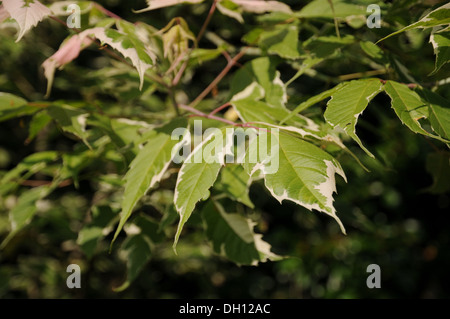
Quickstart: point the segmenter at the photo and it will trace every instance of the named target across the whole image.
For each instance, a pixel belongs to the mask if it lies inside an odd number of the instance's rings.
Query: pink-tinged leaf
[[[43,5],[37,0],[33,0],[27,3],[23,0],[3,0],[3,6],[4,8],[10,16],[12,18],[19,24],[20,31],[18,36],[17,43],[23,37],[25,33],[35,26],[46,17],[52,13],[50,9]]]
[[[63,66],[69,63],[79,56],[80,51],[89,45],[92,41],[92,39],[88,38],[88,34],[85,32],[81,33],[73,36],[67,41],[62,44],[58,51],[46,60],[42,65],[44,69],[44,74],[48,81],[47,90],[47,96],[49,95],[52,86],[54,75],[55,69]]]
[[[184,3],[188,3],[195,4],[203,2],[205,0],[147,0],[147,3],[148,7],[141,10],[135,11],[136,13],[140,13],[149,11],[161,8],[166,7],[172,6]]]
[[[9,13],[6,10],[3,5],[0,4],[0,23],[1,23],[10,17]]]
[[[107,44],[122,54],[125,58],[129,58],[132,64],[138,71],[140,79],[140,89],[142,89],[145,71],[152,66],[154,57],[149,48],[139,41],[129,41],[133,44],[127,43],[123,45],[124,40],[129,40],[129,35],[113,29],[106,29],[102,27],[95,27],[84,31],[72,37],[60,47],[60,49],[43,63],[44,73],[48,81],[47,96],[52,85],[55,69],[61,67],[75,59],[79,55],[80,51],[90,44],[93,39],[97,39],[102,43]]]
[[[281,2],[277,1],[252,0],[233,0],[233,2],[240,6],[244,11],[256,13],[260,14],[262,13],[280,11],[278,12],[293,13],[289,6]]]

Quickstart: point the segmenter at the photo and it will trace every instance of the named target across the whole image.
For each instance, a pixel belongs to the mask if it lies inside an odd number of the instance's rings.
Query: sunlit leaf
[[[180,141],[172,139],[171,135],[173,130],[177,128],[186,128],[187,122],[183,119],[175,120],[163,127],[155,130],[146,142],[146,144],[140,151],[130,165],[130,167],[124,179],[126,181],[122,205],[122,209],[120,222],[114,236],[113,243],[123,227],[130,216],[139,199],[143,196],[162,179],[173,158],[176,153],[172,151]]]
[[[333,217],[338,223],[343,233],[345,233],[345,229],[337,215],[333,203],[333,193],[336,192],[335,173],[340,174],[345,180],[345,175],[339,163],[332,156],[313,144],[284,132],[269,131],[260,129],[257,140],[249,144],[244,163],[245,170],[252,176],[255,172],[260,171],[264,177],[265,185],[270,192],[280,203],[285,200],[289,200],[310,210],[314,209]]]
[[[19,25],[20,30],[16,42],[20,41],[27,31],[34,27],[41,21],[53,13],[47,7],[43,5],[37,0],[26,1],[24,0],[3,0],[2,2],[4,8],[8,13],[12,19],[16,20]]]
[[[260,57],[245,64],[245,66],[235,73],[231,85],[231,93],[233,101],[248,99],[258,99],[264,98],[267,104],[275,108],[285,109],[285,104],[287,100],[286,88],[280,77],[280,72],[276,70],[276,65],[269,57]],[[253,94],[259,95],[256,98]]]
[[[371,152],[366,149],[359,138],[356,134],[356,124],[358,119],[369,103],[382,89],[383,85],[378,79],[368,79],[366,80],[357,80],[349,82],[341,87],[341,88],[331,95],[331,98],[327,104],[327,108],[324,114],[324,116],[328,123],[334,127],[341,127],[350,137],[356,141],[359,145],[369,156],[374,157]]]
[[[224,158],[226,150],[226,144],[224,140],[226,136],[223,129],[212,132],[208,135],[203,137],[203,142],[196,146],[186,159],[179,172],[175,189],[174,202],[177,210],[180,216],[180,219],[173,247],[175,249],[180,235],[184,225],[191,215],[197,203],[208,195],[209,190],[213,185],[217,178],[220,170],[224,163]]]

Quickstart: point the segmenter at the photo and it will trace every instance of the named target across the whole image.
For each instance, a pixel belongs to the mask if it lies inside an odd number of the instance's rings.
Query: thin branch
[[[339,76],[338,79],[344,81],[352,79],[360,78],[368,76],[371,76],[385,74],[389,71],[385,69],[381,69],[379,70],[373,70],[364,72],[360,72],[342,75]]]
[[[208,114],[211,116],[230,106],[231,105],[230,102],[228,102],[220,106]]]
[[[204,22],[199,33],[196,38],[194,46],[197,47],[199,42],[203,36],[209,23],[210,23],[212,16],[216,9],[216,5],[218,0],[214,0],[207,17]],[[184,54],[182,54],[183,56],[187,54],[188,58],[185,61],[180,68],[180,69],[174,78],[172,82],[172,86],[177,86],[180,81],[187,67],[189,61],[189,57],[193,49],[192,47],[188,52]],[[179,61],[175,61],[176,65],[178,65]],[[172,69],[172,66],[169,68]]]
[[[55,16],[49,16],[49,18],[50,18],[66,27],[66,28],[73,29],[76,33],[80,33],[81,31],[79,29],[75,28],[69,28],[69,25],[68,27],[67,23]]]
[[[37,187],[46,185],[50,185],[54,182],[50,181],[38,180],[25,180],[20,182],[21,185],[26,186]],[[72,184],[72,179],[66,179],[59,183],[58,186],[60,188],[68,186]]]
[[[185,50],[178,56],[169,68],[165,73],[165,74],[169,74],[175,70],[176,68],[181,62],[187,54],[188,53],[187,51],[189,50]]]
[[[179,107],[192,113],[195,113],[190,117],[196,117],[194,116],[210,119],[216,120],[233,126],[236,127],[242,127],[253,128],[258,130],[262,129],[262,128],[250,125],[252,124],[250,123],[236,123],[232,121],[213,115],[204,113],[190,106],[182,104],[179,104]]]
[[[28,102],[27,105],[35,107],[45,108],[51,106],[52,104],[53,103],[37,102]]]
[[[243,49],[230,60],[225,67],[215,79],[209,84],[207,88],[204,89],[194,101],[190,103],[190,107],[194,107],[208,95],[212,90],[228,73],[238,60],[244,56],[249,47],[246,47]]]
[[[399,83],[402,84],[406,85],[409,89],[413,89],[418,87],[421,85],[414,83]],[[389,80],[386,80],[380,79],[380,82],[383,84],[387,84],[385,83]]]
[[[122,18],[114,13],[103,7],[103,6],[99,4],[94,2],[93,5],[102,12],[106,15],[112,18],[120,20],[124,20]]]
[[[333,2],[332,0],[328,0],[329,3],[333,14],[335,28],[336,34],[338,38],[341,38],[340,35],[339,29],[338,22],[335,11],[334,7]]]
[[[207,17],[202,26],[196,38],[196,44],[198,44],[198,43],[203,36],[206,30],[206,29],[210,22],[214,12],[215,12],[217,3],[218,0],[214,0]]]

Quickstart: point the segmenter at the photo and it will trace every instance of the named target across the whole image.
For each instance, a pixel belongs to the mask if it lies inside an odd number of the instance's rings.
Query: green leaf
[[[255,208],[249,197],[249,187],[251,183],[250,177],[245,171],[241,165],[227,165],[222,169],[218,180],[214,185],[214,189],[220,192],[224,192],[228,197],[234,200],[242,203],[251,208]]]
[[[215,59],[221,55],[221,53],[225,51],[225,49],[221,47],[214,49],[209,49],[197,48],[193,49],[190,55],[189,56],[189,62],[188,66],[200,65],[205,62]]]
[[[105,44],[107,44],[122,54],[125,58],[129,58],[132,64],[136,69],[140,78],[140,89],[142,89],[144,81],[145,72],[152,67],[155,56],[151,47],[143,42],[138,36],[140,33],[136,31],[136,26],[122,20],[117,23],[117,25],[120,30],[111,29],[107,29],[100,27],[84,30],[83,34],[89,35],[93,36]]]
[[[24,227],[30,222],[37,210],[36,202],[46,196],[49,192],[50,188],[47,186],[41,186],[28,190],[19,196],[16,206],[9,212],[9,217],[11,225],[11,231],[5,239],[0,246],[0,249],[3,249],[12,238]]]
[[[445,31],[432,33],[430,36],[430,42],[432,43],[436,57],[435,68],[431,74],[435,74],[442,66],[450,61],[450,31]]]
[[[417,28],[429,28],[446,24],[450,24],[450,3],[448,3],[432,11],[425,16],[417,22],[403,28],[397,31],[392,33],[385,37],[377,41],[377,43],[382,41],[393,36],[406,31]]]
[[[0,92],[0,122],[16,117],[32,114],[40,110],[40,108],[27,105],[27,101],[22,98],[16,96],[8,93]]]
[[[347,35],[343,37],[331,36],[324,36],[315,38],[311,38],[304,42],[303,48],[308,51],[315,57],[318,58],[324,58],[336,54],[340,48],[344,47],[355,42],[355,38],[351,35]]]
[[[125,228],[128,236],[124,242],[121,251],[123,259],[127,261],[127,280],[119,287],[114,289],[114,291],[119,292],[125,290],[137,277],[149,260],[151,256],[151,252],[152,244],[159,243],[165,238],[163,234],[159,232],[158,224],[149,217],[141,214],[134,219],[132,224]]]
[[[332,19],[336,17],[345,17],[355,15],[367,15],[367,5],[371,3],[378,3],[375,1],[355,1],[337,0],[333,0],[334,13],[328,0],[316,0],[310,2],[297,13],[297,16],[303,18],[327,18]]]
[[[221,129],[203,137],[203,142],[196,146],[186,159],[179,172],[175,189],[174,201],[176,209],[180,216],[180,219],[173,246],[175,250],[180,235],[184,225],[191,215],[197,203],[208,195],[209,190],[213,185],[217,178],[220,170],[224,163],[225,149],[224,141],[225,135],[224,133],[225,129]]]
[[[202,210],[202,216],[204,221],[207,238],[210,240],[215,253],[219,254],[240,265],[252,265],[256,266],[260,262],[265,262],[269,260],[273,261],[282,259],[283,258],[270,251],[271,246],[262,240],[262,235],[254,233],[254,229],[255,223],[249,219],[245,218],[238,214],[229,214],[225,212],[222,206],[218,203],[213,201],[209,201]]]
[[[98,114],[94,114],[88,118],[88,124],[99,128],[108,136],[118,149],[120,153],[123,153],[128,163],[131,162],[139,151],[139,144],[145,142],[143,132],[150,132],[152,126],[145,122],[139,121],[133,121],[125,118],[113,119]]]
[[[450,102],[444,98],[426,89],[422,89],[419,93],[423,99],[429,107],[429,119],[432,127],[434,131],[440,136],[450,141]]]
[[[18,187],[20,181],[28,178],[36,173],[40,171],[53,162],[59,157],[57,152],[53,151],[46,151],[42,152],[38,152],[30,155],[24,159],[14,168],[6,173],[0,180],[0,196],[8,193]]]
[[[27,143],[31,142],[37,135],[40,132],[51,122],[52,118],[48,115],[46,111],[43,111],[36,113],[32,118],[29,125],[29,134],[27,139]]]
[[[162,37],[163,43],[163,54],[165,58],[167,57],[171,62],[179,56],[184,54],[188,50],[189,44],[189,39],[195,43],[196,39],[192,32],[191,32],[187,23],[184,19],[180,18],[175,18],[163,29],[167,29],[167,31],[163,33]]]
[[[217,8],[222,14],[230,17],[235,19],[241,23],[245,23],[244,22],[242,15],[243,12],[249,12],[259,14],[267,12],[282,12],[290,14],[292,12],[289,6],[281,2],[277,1],[253,0],[221,0],[217,2]]]
[[[310,136],[321,140],[328,138],[325,136],[319,136],[318,133],[319,127],[315,122],[308,118],[298,114],[293,114],[284,108],[274,108],[263,102],[250,99],[243,99],[245,100],[232,101],[231,103],[239,117],[244,123],[252,123],[265,126],[268,125],[289,131],[294,131],[302,136]],[[292,126],[277,126],[278,122],[282,122]]]
[[[286,23],[286,20],[292,19],[294,17],[292,13],[281,12],[279,11],[275,11],[257,17],[257,21],[263,24],[277,24]]]
[[[434,138],[438,139],[444,142],[448,142],[440,137],[432,134],[423,129],[419,121],[421,119],[427,118],[429,116],[429,112],[426,103],[420,99],[418,94],[410,89],[406,85],[392,81],[387,81],[384,87],[386,92],[391,97],[391,105],[399,118],[411,131],[425,135]]]
[[[274,30],[260,34],[260,38],[259,45],[266,50],[270,54],[276,54],[283,58],[290,59],[297,59],[303,56],[304,52],[300,45],[299,38],[299,30],[298,26],[294,25],[277,25]]]
[[[113,230],[112,223],[116,220],[117,216],[117,212],[109,206],[94,206],[91,212],[92,220],[89,224],[85,225],[78,234],[77,243],[81,248],[84,253],[90,260],[94,254],[100,240],[108,234]]]
[[[337,91],[343,87],[344,83],[341,83],[330,89],[322,92],[312,97],[298,105],[287,117],[283,118],[280,124],[284,123],[299,113],[323,100],[329,97],[335,93]]]
[[[285,109],[279,109],[271,107],[266,103],[259,101],[254,101],[251,99],[245,99],[241,100],[233,101],[231,103],[235,109],[242,121],[247,122],[262,122],[275,124],[285,118],[289,115],[289,111]]]
[[[356,141],[359,145],[369,156],[374,157],[372,153],[366,149],[359,138],[356,134],[356,124],[359,116],[364,111],[368,104],[382,89],[383,86],[379,79],[365,79],[361,80],[355,80],[347,83],[334,93],[327,104],[327,108],[324,114],[326,120],[332,127],[341,127],[350,137]]]
[[[72,107],[68,105],[53,105],[49,107],[48,106],[47,111],[48,115],[54,119],[61,127],[63,131],[70,133],[76,136],[82,140],[86,145],[90,146],[87,140],[88,135],[85,128],[86,126],[86,120],[89,114],[83,110]]]
[[[262,172],[266,187],[280,203],[284,200],[292,201],[310,210],[314,209],[329,215],[337,221],[343,233],[345,233],[345,229],[337,215],[333,203],[333,192],[336,192],[335,173],[339,173],[345,180],[345,175],[339,163],[332,156],[313,144],[289,134],[272,130],[259,130],[258,140],[250,144],[245,159],[244,167],[251,177],[258,170]]]
[[[360,46],[365,53],[375,61],[382,64],[387,64],[388,60],[384,53],[382,49],[375,44],[369,41],[360,41]]]
[[[302,63],[298,68],[297,72],[291,79],[286,82],[285,86],[287,87],[293,82],[307,71],[324,60],[323,58],[311,57],[306,59],[302,62]]]
[[[159,243],[163,242],[165,238],[164,234],[161,232],[160,233],[159,224],[150,217],[145,215],[142,213],[136,217],[133,221],[133,225],[137,226],[141,231],[142,234],[148,237],[151,241],[151,242],[156,244]]]
[[[83,169],[87,167],[95,160],[96,156],[95,152],[91,149],[84,151],[79,151],[71,153],[67,153],[62,155],[63,165],[61,171],[61,178],[65,179],[69,177],[73,179],[75,187],[79,189],[79,177],[78,179],[79,174]]]
[[[127,266],[127,278],[125,282],[119,287],[115,288],[113,291],[120,292],[128,288],[130,284],[134,281],[147,263],[150,259],[151,255],[151,243],[148,237],[141,233],[136,234],[128,236],[124,242],[121,249],[122,259],[126,260]]]
[[[149,137],[147,143],[140,151],[136,157],[132,162],[128,171],[125,177],[126,184],[122,202],[122,209],[120,222],[113,239],[112,244],[115,240],[130,216],[137,203],[155,184],[161,180],[176,153],[172,152],[179,142],[178,140],[172,140],[171,134],[175,128],[186,128],[187,124],[186,119],[176,119],[163,127],[155,130],[153,135]]]
[[[287,100],[286,88],[280,77],[280,72],[276,70],[276,65],[273,60],[267,57],[259,57],[245,64],[244,67],[237,71],[233,77],[231,84],[231,92],[232,100],[253,99],[255,98],[250,95],[255,91],[254,83],[258,84],[260,99],[264,97],[265,102],[272,107],[281,109],[285,109],[285,104]]]
[[[450,152],[439,152],[437,153],[432,153],[427,156],[426,164],[426,168],[428,172],[432,175],[433,179],[433,184],[426,190],[434,194],[442,194],[450,192],[450,182],[449,184],[450,176]]]

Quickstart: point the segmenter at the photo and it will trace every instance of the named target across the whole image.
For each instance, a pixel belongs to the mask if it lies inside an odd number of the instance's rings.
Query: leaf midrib
[[[304,182],[303,178],[301,178],[294,166],[286,154],[286,152],[282,146],[282,144],[280,141],[280,139],[278,139],[280,147],[281,151],[282,150],[287,161],[289,162],[290,166],[297,176],[301,181],[303,183],[304,187],[306,187],[313,197],[317,199],[321,205],[322,206],[326,209],[327,207],[323,204],[322,200],[320,200],[307,184],[307,183]]]
[[[166,146],[170,140],[167,136],[166,140],[159,149],[157,154],[152,160],[150,165],[148,165],[146,172],[142,176],[141,182],[139,184],[138,190],[140,190],[145,186],[145,182],[146,178],[153,167],[156,160],[161,152]],[[138,195],[141,192],[136,192],[131,206],[129,210],[127,212],[127,216],[129,211],[132,211],[136,203],[139,199],[142,196]],[[144,195],[147,190],[148,190],[148,188],[152,186],[150,182],[150,184],[145,190],[143,193]],[[127,178],[127,185],[129,181]]]

